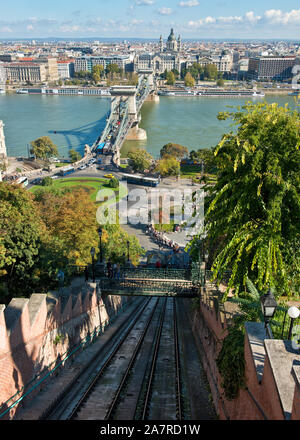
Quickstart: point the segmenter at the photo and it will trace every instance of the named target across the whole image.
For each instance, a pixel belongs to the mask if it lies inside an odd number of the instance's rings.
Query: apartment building
[[[97,65],[101,65],[105,68],[110,64],[117,64],[119,68],[121,68],[125,71],[132,71],[132,59],[130,55],[111,55],[113,56],[106,55],[108,56],[89,56],[79,57],[75,59],[74,68],[75,72],[83,71],[87,71],[92,72],[92,68]]]
[[[292,77],[292,69],[295,63],[296,56],[265,56],[263,57],[251,57],[249,60],[248,75],[249,79],[262,80],[280,80],[278,81],[286,80]]]
[[[59,79],[66,79],[70,78],[74,76],[74,60],[58,60],[57,63],[58,71],[58,75]]]
[[[34,63],[32,62],[20,63],[14,62],[16,63],[5,63],[6,76],[7,80],[11,83],[24,83],[29,82],[35,84],[45,82],[47,77],[46,67],[44,64]]]
[[[4,66],[5,64],[2,62],[0,62],[0,86],[5,84],[6,80],[6,72]]]

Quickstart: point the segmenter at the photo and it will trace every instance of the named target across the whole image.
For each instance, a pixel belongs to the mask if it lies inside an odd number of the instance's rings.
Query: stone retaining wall
[[[264,324],[256,322],[250,323],[245,323],[245,334],[244,347],[246,388],[240,390],[237,398],[231,401],[226,399],[222,383],[222,378],[218,370],[216,362],[223,340],[226,336],[229,323],[216,301],[207,302],[207,294],[204,302],[205,291],[201,298],[199,307],[195,310],[190,310],[189,314],[191,321],[194,335],[201,353],[202,361],[210,386],[212,396],[216,411],[221,420],[300,420],[300,351],[294,349],[290,341],[267,339]]]
[[[63,355],[77,345],[98,327],[108,321],[119,312],[124,305],[133,299],[123,296],[115,296],[101,295],[95,284],[89,283],[81,287],[80,291],[61,294],[55,292],[47,294],[34,294],[29,298],[14,298],[7,307],[0,305],[0,406],[13,396],[38,375],[52,369],[61,359]],[[0,414],[18,398],[22,395],[22,390],[15,398],[1,408]],[[10,411],[11,419],[17,407]],[[31,398],[39,391],[38,387],[35,393],[32,393]]]

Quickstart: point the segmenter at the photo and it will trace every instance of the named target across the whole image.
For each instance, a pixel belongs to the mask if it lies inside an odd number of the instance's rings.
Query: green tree
[[[133,170],[137,172],[144,172],[145,169],[149,169],[153,161],[152,157],[146,150],[142,149],[138,149],[135,151],[133,151],[128,154],[128,163],[130,167],[132,167]]]
[[[71,160],[72,163],[79,161],[82,157],[80,153],[77,151],[73,149],[72,148],[69,152],[69,156]]]
[[[209,241],[216,244],[217,251],[212,268],[217,279],[221,280],[225,270],[229,269],[232,271],[227,290],[234,288],[237,296],[245,287],[247,277],[261,290],[269,286],[274,287],[278,294],[292,294],[289,278],[298,274],[290,274],[289,262],[291,253],[297,254],[295,237],[299,237],[300,218],[300,200],[299,196],[300,176],[300,130],[300,117],[297,110],[291,110],[288,106],[282,107],[264,102],[259,104],[248,103],[236,112],[223,112],[217,117],[221,120],[231,117],[237,126],[237,132],[224,135],[214,152],[218,159],[217,185],[210,187],[209,207],[206,216],[206,226]],[[222,247],[217,243],[223,243]]]
[[[96,65],[92,67],[92,77],[94,82],[96,83],[100,82],[102,75],[103,77],[104,67],[101,65]]]
[[[223,78],[219,78],[216,83],[217,86],[219,87],[223,87],[225,83],[224,84],[224,79]]]
[[[118,74],[122,73],[122,69],[120,68],[119,68],[118,64],[114,63],[109,64],[106,68],[106,73],[109,74],[109,73],[114,74]]]
[[[174,75],[176,80],[177,79],[178,79],[180,75],[179,71],[176,69],[174,67],[171,71]]]
[[[47,176],[43,178],[41,184],[43,186],[51,186],[53,183],[53,179],[51,177]]]
[[[75,188],[71,191],[62,193],[58,196],[55,192],[47,191],[38,195],[38,208],[51,237],[60,243],[60,247],[63,257],[67,258],[69,264],[82,265],[86,264],[90,262],[90,251],[91,247],[98,248],[98,242],[99,240],[97,232],[96,209],[95,205],[86,194],[84,190]]]
[[[175,76],[173,72],[172,71],[168,71],[166,77],[166,83],[169,85],[174,85],[175,83]]]
[[[104,233],[103,244],[104,242],[104,251],[105,259],[115,263],[120,262],[118,263],[124,264],[127,260],[127,240],[129,243],[129,257],[132,264],[137,265],[140,259],[140,257],[144,255],[144,251],[140,245],[138,240],[136,236],[130,235],[124,230],[123,230],[119,224],[109,224],[103,225]]]
[[[113,177],[109,180],[108,185],[111,188],[118,188],[119,186],[119,180],[115,177]]]
[[[1,298],[1,302],[9,300],[14,296],[21,294],[26,294],[28,288],[32,283],[31,277],[33,268],[37,261],[45,231],[41,219],[29,193],[18,185],[13,185],[2,182],[0,184],[0,198],[1,202],[0,207],[0,285],[7,286],[6,290],[8,297],[7,299]]]
[[[204,148],[196,151],[192,150],[189,155],[191,160],[194,160],[200,163],[203,161],[204,163],[204,172],[209,173],[215,173],[217,170],[217,162],[218,160],[214,154],[214,149],[212,148]]]
[[[195,85],[195,80],[191,74],[190,72],[187,72],[184,78],[186,88],[187,87],[194,87]]]
[[[160,153],[160,157],[162,158],[166,155],[173,156],[178,159],[180,159],[187,155],[188,155],[188,150],[186,147],[179,144],[173,143],[168,143],[161,148]]]
[[[208,80],[214,80],[218,78],[218,71],[216,65],[212,64],[207,64],[204,68],[204,78]]]
[[[180,162],[175,158],[177,157],[165,155],[162,159],[159,160],[155,169],[155,171],[164,177],[169,176],[178,176],[180,173]]]
[[[35,157],[40,159],[44,159],[44,160],[54,156],[58,156],[58,152],[57,147],[48,136],[43,136],[31,142],[32,149],[31,147],[30,152],[30,153],[34,155]]]

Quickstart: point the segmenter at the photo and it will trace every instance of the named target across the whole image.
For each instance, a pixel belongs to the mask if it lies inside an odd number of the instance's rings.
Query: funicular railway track
[[[76,420],[132,420],[136,419],[149,420],[179,420],[185,418],[182,401],[182,383],[177,324],[176,298],[153,297],[144,302],[136,317],[110,352],[94,377],[84,391],[80,393],[72,407],[62,418]]]

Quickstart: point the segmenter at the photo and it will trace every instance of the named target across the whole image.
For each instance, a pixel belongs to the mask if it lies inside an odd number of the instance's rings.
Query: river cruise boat
[[[110,96],[109,89],[95,88],[87,88],[89,87],[83,88],[75,87],[69,86],[71,87],[49,88],[44,87],[40,88],[26,88],[18,89],[15,93],[22,94],[33,94],[56,95],[82,95],[89,96],[93,95],[102,96]]]
[[[158,94],[165,96],[173,96],[177,97],[182,96],[187,97],[185,96],[214,97],[264,97],[265,95],[263,92],[255,90],[231,90],[213,89],[208,90],[194,91],[159,91]]]

